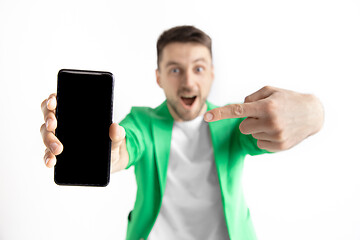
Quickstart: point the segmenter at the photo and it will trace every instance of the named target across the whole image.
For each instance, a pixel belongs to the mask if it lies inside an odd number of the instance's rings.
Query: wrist
[[[311,128],[309,135],[310,136],[315,134],[321,130],[324,122],[324,110],[323,106],[321,102],[316,96],[311,94],[307,94],[308,102],[309,100],[309,104],[308,106],[312,109],[308,109],[310,110],[309,119]]]

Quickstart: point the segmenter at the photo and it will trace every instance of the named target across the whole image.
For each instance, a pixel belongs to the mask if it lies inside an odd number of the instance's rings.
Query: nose
[[[196,84],[196,80],[195,75],[192,70],[187,70],[183,76],[182,83],[183,86],[186,87],[191,88]]]

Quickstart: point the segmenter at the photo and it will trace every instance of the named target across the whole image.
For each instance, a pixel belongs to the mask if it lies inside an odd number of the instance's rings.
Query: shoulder
[[[166,101],[165,100],[162,104],[155,108],[140,106],[136,106],[132,107],[129,114],[122,120],[120,124],[132,125],[136,125],[149,126],[155,122],[158,122],[158,120],[173,121],[173,119],[167,107]]]
[[[131,114],[138,115],[147,115],[151,114],[154,110],[154,109],[150,107],[140,106],[133,106],[130,111]]]
[[[141,106],[135,106],[131,108],[130,114],[134,115],[135,116],[151,118],[172,118],[171,115],[168,110],[167,105],[165,100],[163,103],[158,106],[154,108]]]

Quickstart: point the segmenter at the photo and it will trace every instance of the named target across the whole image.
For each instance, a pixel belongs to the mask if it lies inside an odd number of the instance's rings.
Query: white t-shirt
[[[152,230],[148,238],[152,240],[185,239],[205,239],[210,240],[229,239],[223,211],[221,195],[216,168],[208,123],[203,120],[203,116],[200,116],[191,121],[181,122],[175,122],[173,126],[169,162],[168,166],[166,186],[159,214]]]

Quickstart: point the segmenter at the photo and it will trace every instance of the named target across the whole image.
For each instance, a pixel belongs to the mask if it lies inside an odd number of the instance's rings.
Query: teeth
[[[189,96],[181,96],[184,98],[193,98],[197,96],[193,96],[187,95]]]

